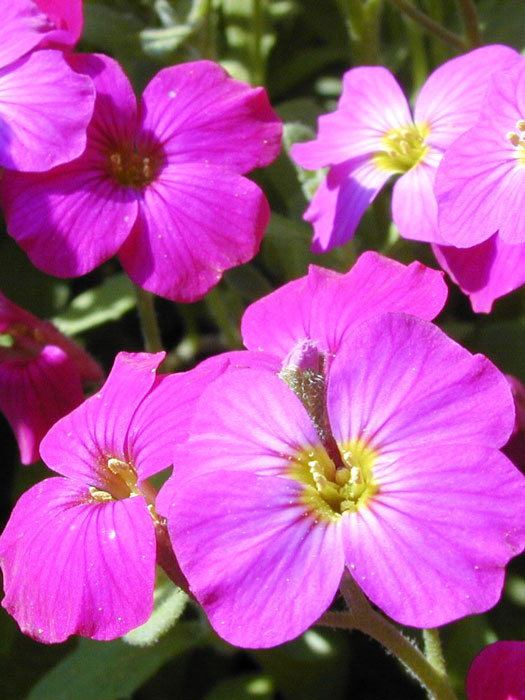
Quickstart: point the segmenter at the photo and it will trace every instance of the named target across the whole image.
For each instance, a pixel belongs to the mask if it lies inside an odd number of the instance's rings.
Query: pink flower
[[[152,610],[156,561],[161,555],[155,539],[162,536],[163,528],[154,506],[155,492],[146,479],[171,465],[172,445],[185,438],[196,398],[217,371],[208,367],[181,374],[156,376],[155,372],[164,355],[120,353],[105,384],[99,392],[53,426],[40,445],[42,458],[60,476],[45,480],[25,493],[18,502],[0,539],[0,564],[3,570],[5,594],[2,604],[17,621],[23,632],[43,642],[60,642],[75,633],[101,640],[118,637],[147,620]]]
[[[460,248],[469,247],[482,243],[498,232],[502,241],[507,244],[525,244],[524,184],[525,142],[525,63],[522,59],[506,71],[497,72],[492,77],[478,121],[455,142],[441,163],[436,180],[436,195],[438,203],[440,230],[446,242]]]
[[[515,290],[525,283],[525,244],[508,244],[496,233],[490,238],[470,248],[462,248],[433,244],[432,248],[439,265],[447,272],[450,277],[470,299],[474,312],[490,313],[495,300]]]
[[[326,180],[321,184],[304,216],[314,227],[313,251],[321,252],[346,242],[353,234],[365,210],[389,178],[395,174],[402,174],[393,189],[392,216],[402,236],[406,238],[439,243],[445,242],[437,227],[437,207],[433,191],[435,173],[442,155],[455,139],[473,124],[477,116],[491,72],[509,67],[519,60],[519,54],[506,46],[491,46],[480,48],[447,62],[431,74],[419,93],[412,118],[406,98],[392,74],[383,67],[359,67],[346,72],[343,79],[343,92],[336,111],[319,119],[319,134],[315,141],[294,145],[291,156],[303,167],[313,169],[330,166]]]
[[[40,441],[53,424],[83,401],[82,384],[97,385],[103,380],[102,369],[86,352],[59,332],[52,324],[42,321],[10,301],[0,293],[0,333],[8,343],[0,347],[0,409],[6,416],[17,438],[22,463],[28,464],[37,460]]]
[[[89,77],[77,74],[68,66],[61,52],[54,50],[32,50],[44,44],[58,44],[60,38],[47,17],[41,13],[31,0],[11,0],[0,4],[0,166],[23,171],[43,171],[73,159],[83,152],[86,142],[86,128],[92,115],[94,100],[93,86]]]
[[[483,649],[474,660],[468,673],[466,689],[468,700],[525,700],[525,642],[515,641],[499,641]]]
[[[383,275],[376,299],[372,275],[366,283],[366,270],[381,269],[381,256],[361,257],[352,287],[349,276],[324,275],[314,267],[308,278],[291,283],[249,309],[242,325],[246,344],[253,349],[259,322],[261,357],[286,358],[279,375],[259,365],[249,366],[254,352],[237,353],[237,361],[201,395],[187,442],[175,451],[174,472],[158,496],[157,507],[166,517],[176,557],[195,597],[203,605],[215,630],[229,642],[248,647],[267,647],[290,640],[312,625],[331,604],[346,568],[373,602],[401,624],[429,628],[493,606],[500,596],[507,560],[525,548],[525,479],[498,450],[509,438],[515,417],[508,382],[485,357],[471,355],[428,322],[403,313],[379,314],[391,300],[401,307],[402,292],[424,268],[412,267],[399,276],[399,294]],[[351,311],[341,319],[338,312],[351,297],[355,293]],[[428,270],[426,296],[431,298],[432,276]],[[417,307],[416,296],[408,294],[408,309]]]
[[[205,60],[164,69],[148,84],[138,108],[130,83],[115,60],[103,56],[82,55],[69,58],[74,68],[91,76],[98,92],[94,115],[88,131],[88,145],[81,158],[43,175],[4,173],[2,196],[9,231],[39,268],[58,276],[81,276],[117,253],[127,273],[139,286],[176,301],[193,301],[201,297],[220,280],[223,270],[247,261],[256,254],[269,216],[269,207],[260,188],[241,174],[273,161],[280,147],[281,125],[268,102],[265,91],[231,79],[218,65]]]

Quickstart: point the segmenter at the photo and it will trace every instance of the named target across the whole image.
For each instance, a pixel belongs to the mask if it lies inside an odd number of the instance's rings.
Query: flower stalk
[[[355,582],[350,576],[345,576],[341,584],[341,591],[349,610],[343,613],[327,613],[320,619],[320,624],[345,629],[356,629],[373,638],[400,660],[410,674],[416,678],[427,691],[430,700],[458,700],[452,689],[444,667],[444,662],[436,630],[425,630],[424,634],[427,657],[392,624],[384,617],[372,609],[366,597]]]

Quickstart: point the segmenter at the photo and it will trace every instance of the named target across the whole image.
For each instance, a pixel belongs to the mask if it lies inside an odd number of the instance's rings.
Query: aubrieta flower
[[[281,124],[271,108],[263,88],[253,88],[229,77],[221,67],[206,60],[163,69],[149,83],[138,106],[129,81],[116,61],[103,55],[73,55],[68,59],[75,69],[92,77],[97,93],[93,119],[88,129],[88,144],[81,158],[42,175],[5,172],[2,185],[2,200],[9,232],[26,251],[34,264],[48,273],[62,277],[82,275],[117,253],[127,274],[139,286],[173,300],[191,302],[201,297],[220,280],[224,270],[249,260],[257,252],[269,215],[269,206],[260,188],[242,175],[254,168],[269,164],[276,156],[280,147]]]
[[[12,0],[0,4],[0,166],[16,170],[41,172],[77,157],[83,152],[86,142],[86,128],[91,117],[94,103],[94,88],[88,76],[79,75],[68,66],[61,51],[39,48],[40,46],[60,44],[62,40],[67,41],[66,32],[57,32],[54,25],[31,0]],[[51,6],[49,0],[43,5]]]
[[[482,650],[475,658],[468,672],[466,688],[468,700],[525,700],[525,642],[519,641],[499,641]]]
[[[525,62],[523,58],[508,69],[493,74],[479,117],[471,126],[451,147],[439,167],[435,190],[438,203],[440,232],[447,243],[459,248],[470,247],[487,240],[497,232],[502,241],[509,245],[525,244],[524,185],[525,181]]]
[[[40,441],[54,423],[81,403],[84,398],[82,385],[95,386],[103,381],[103,371],[89,354],[57,330],[51,323],[43,321],[13,303],[0,293],[0,410],[4,413],[14,432],[18,443],[22,463],[27,464],[37,461]]]
[[[146,479],[171,465],[173,445],[187,437],[187,429],[196,398],[217,373],[217,365],[174,375],[155,375],[164,353],[155,355],[120,353],[106,382],[99,392],[53,426],[41,443],[41,455],[46,464],[61,476],[47,479],[33,487],[20,498],[0,539],[0,563],[4,578],[5,597],[2,604],[17,621],[22,631],[42,642],[61,642],[73,633],[105,640],[119,637],[147,620],[152,611],[155,566],[160,556],[156,540],[162,537],[163,526],[155,509],[155,491]]]
[[[505,444],[514,424],[513,400],[506,379],[485,357],[471,355],[427,321],[402,313],[370,315],[338,327],[332,307],[317,305],[314,295],[310,299],[318,337],[303,337],[298,343],[287,330],[301,325],[301,315],[288,311],[302,309],[304,328],[309,326],[306,301],[309,279],[290,284],[289,306],[281,289],[279,314],[259,314],[263,350],[267,344],[264,331],[272,325],[282,327],[281,339],[290,338],[294,346],[282,345],[277,352],[287,352],[280,374],[249,365],[250,358],[231,367],[206,390],[198,402],[188,441],[174,452],[174,474],[160,492],[156,505],[168,518],[168,526],[177,559],[195,597],[203,605],[215,630],[229,642],[247,647],[267,647],[287,641],[309,628],[330,605],[346,568],[375,605],[402,624],[429,628],[493,606],[500,596],[507,560],[525,548],[525,479],[498,448]],[[335,281],[328,275],[318,283],[321,294]],[[361,294],[374,298],[372,277]],[[337,303],[345,307],[341,284]]]
[[[393,219],[403,237],[423,241],[439,243],[445,242],[437,227],[437,207],[433,191],[435,172],[443,154],[456,138],[470,127],[476,120],[490,75],[493,71],[510,67],[519,60],[519,54],[508,47],[496,45],[477,49],[445,63],[432,73],[423,86],[415,103],[413,119],[403,91],[392,74],[384,67],[360,67],[349,70],[343,77],[343,91],[336,112],[320,117],[318,138],[314,141],[294,145],[291,152],[292,158],[305,168],[314,169],[331,166],[326,179],[322,182],[303,217],[314,225],[313,251],[320,253],[351,239],[365,210],[392,175],[401,174],[393,189],[392,204]]]

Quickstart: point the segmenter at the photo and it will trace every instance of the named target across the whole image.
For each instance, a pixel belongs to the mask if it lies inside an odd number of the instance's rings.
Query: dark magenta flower
[[[156,371],[164,355],[120,353],[106,382],[99,392],[53,426],[41,443],[41,456],[48,466],[60,475],[37,484],[20,498],[0,539],[0,560],[6,594],[2,604],[17,621],[23,632],[43,642],[61,642],[73,633],[100,639],[111,639],[122,635],[147,620],[152,611],[156,561],[162,556],[156,537],[163,538],[163,525],[155,509],[155,491],[146,479],[171,465],[174,444],[185,439],[197,396],[216,374],[218,365],[175,375],[157,375]]]
[[[264,88],[253,88],[229,77],[217,64],[207,61],[179,65],[161,70],[146,88],[138,106],[130,84],[119,65],[107,56],[75,55],[68,58],[75,69],[92,77],[97,93],[94,115],[88,130],[88,144],[81,158],[42,175],[5,172],[2,185],[2,199],[9,231],[28,254],[34,264],[50,274],[67,277],[84,274],[117,253],[128,275],[141,287],[176,301],[193,301],[201,297],[220,280],[224,270],[251,259],[257,252],[270,210],[261,189],[242,174],[273,161],[280,148],[281,124],[269,104]]]
[[[468,673],[466,689],[468,700],[525,700],[525,642],[519,641],[499,641],[483,649],[474,660]]]
[[[4,342],[0,347],[0,410],[4,413],[16,436],[22,463],[28,464],[37,460],[40,441],[54,423],[83,401],[83,385],[94,387],[103,381],[103,370],[85,351],[63,335],[50,322],[44,322],[13,303],[0,293],[0,333]]]

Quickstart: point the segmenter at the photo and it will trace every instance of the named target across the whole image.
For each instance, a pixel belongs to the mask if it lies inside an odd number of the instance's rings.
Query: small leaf
[[[136,298],[133,286],[127,276],[122,273],[109,278],[101,285],[85,292],[74,298],[65,311],[54,318],[53,322],[59,330],[68,335],[75,335],[110,321],[117,320],[136,305]]]
[[[131,631],[123,637],[123,641],[133,646],[150,646],[154,644],[173,627],[180,617],[189,599],[188,595],[171,581],[159,567],[158,572],[158,581],[154,594],[154,609],[150,618],[147,622]]]
[[[128,697],[152,676],[169,660],[199,645],[204,641],[205,631],[198,622],[181,623],[155,645],[148,647],[131,646],[120,640],[101,642],[82,638],[77,648],[38,682],[29,694],[27,700],[117,700]]]

